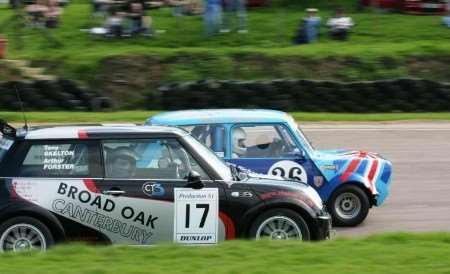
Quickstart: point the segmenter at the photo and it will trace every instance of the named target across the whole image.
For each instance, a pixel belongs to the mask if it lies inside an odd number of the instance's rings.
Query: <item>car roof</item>
[[[187,110],[166,112],[150,117],[146,122],[147,124],[158,125],[167,125],[176,126],[202,124],[213,124],[236,123],[279,123],[288,122],[292,120],[291,116],[284,112],[274,110],[254,109],[209,109],[207,110]]]
[[[170,136],[174,137],[187,135],[187,132],[179,128],[163,126],[84,126],[79,125],[75,126],[53,126],[44,128],[30,129],[29,131],[23,132],[21,137],[28,140],[51,139],[88,139],[117,138],[144,137],[149,136]]]

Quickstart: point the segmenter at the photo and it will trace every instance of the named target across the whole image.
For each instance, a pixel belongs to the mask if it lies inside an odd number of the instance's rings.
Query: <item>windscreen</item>
[[[4,137],[0,134],[0,162],[2,161],[4,156],[9,149],[13,143],[13,141]]]

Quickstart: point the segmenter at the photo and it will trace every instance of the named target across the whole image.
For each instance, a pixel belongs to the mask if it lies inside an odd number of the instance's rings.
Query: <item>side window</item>
[[[279,158],[292,157],[298,150],[291,136],[284,126],[280,125],[245,125],[241,126],[236,126],[232,128],[232,158]]]
[[[25,177],[90,177],[91,174],[89,164],[90,153],[91,153],[88,145],[84,143],[52,143],[51,142],[44,144],[31,144],[21,165],[19,175]]]
[[[197,171],[204,180],[209,178],[205,172],[185,149],[174,139],[140,139],[138,140],[112,140],[103,142],[103,150],[105,166],[105,177],[110,178],[152,179],[185,179],[191,170]]]
[[[225,128],[221,125],[217,125],[213,124],[211,125],[206,125],[186,126],[182,127],[186,130],[194,137],[213,151],[220,157],[223,158],[225,155],[226,140],[225,135]]]

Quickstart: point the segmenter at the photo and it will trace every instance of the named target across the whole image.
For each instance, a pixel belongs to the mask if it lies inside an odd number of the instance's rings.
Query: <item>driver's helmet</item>
[[[238,156],[242,156],[246,154],[247,150],[245,143],[247,136],[246,132],[241,128],[237,127],[232,129],[232,138],[233,154],[237,155]]]
[[[131,148],[127,147],[119,147],[108,153],[107,161],[109,168],[109,173],[111,177],[118,178],[126,178],[130,177],[135,174],[136,168],[136,163],[138,159],[137,155]]]

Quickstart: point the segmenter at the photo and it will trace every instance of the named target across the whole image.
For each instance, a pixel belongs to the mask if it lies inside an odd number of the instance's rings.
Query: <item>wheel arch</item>
[[[345,182],[340,185],[341,186],[336,187],[332,193],[330,195],[328,201],[332,197],[335,192],[347,186],[352,185],[359,188],[360,189],[365,193],[369,201],[371,207],[376,204],[376,201],[375,196],[370,190],[363,182],[354,180],[350,180],[352,181]]]
[[[52,214],[44,210],[41,210],[37,208],[29,207],[24,207],[20,208],[9,208],[3,211],[0,217],[0,221],[1,223],[9,219],[16,217],[30,217],[38,220],[48,227],[54,239],[55,243],[63,242],[66,238],[66,236],[63,227],[59,220]]]
[[[308,226],[309,232],[310,232],[311,240],[315,240],[319,238],[316,222],[314,220],[313,214],[311,209],[307,209],[307,206],[299,202],[277,201],[272,201],[268,203],[265,203],[257,208],[246,214],[244,216],[242,219],[246,221],[242,225],[241,234],[243,234],[242,236],[248,237],[250,232],[251,226],[259,216],[270,210],[275,209],[288,209],[293,211],[299,214],[304,220]]]

